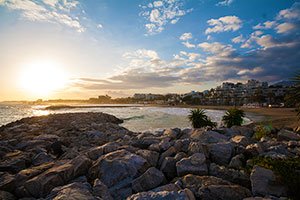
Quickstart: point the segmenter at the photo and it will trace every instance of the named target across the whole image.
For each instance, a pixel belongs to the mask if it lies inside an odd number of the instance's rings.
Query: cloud
[[[197,46],[194,44],[192,44],[187,41],[181,43],[183,44],[183,45],[188,48],[194,48]]]
[[[180,19],[182,17],[188,13],[192,11],[190,10],[192,9],[186,10],[183,8],[183,4],[181,1],[169,0],[163,0],[159,1],[155,1],[152,3],[150,3],[146,6],[142,6],[140,7],[144,10],[140,13],[140,16],[142,16],[148,21],[145,25],[146,30],[148,35],[153,35],[162,32],[168,24],[176,24]]]
[[[218,19],[211,19],[207,21],[207,22],[210,27],[206,29],[205,34],[216,33],[222,32],[235,31],[239,30],[242,26],[242,21],[236,16],[225,16]]]
[[[299,21],[300,15],[300,4],[299,2],[295,2],[297,3],[294,3],[292,7],[288,9],[281,10],[277,16],[277,18],[278,20],[283,19],[289,19],[287,20],[298,19]]]
[[[278,25],[278,27],[277,25],[275,29],[277,30],[277,33],[286,33],[290,32],[295,29],[296,29],[296,25],[292,23],[285,22],[281,24]]]
[[[60,1],[56,0],[45,0],[41,1],[27,0],[5,0],[1,2],[0,6],[4,6],[10,10],[19,11],[22,17],[27,20],[34,21],[39,21],[60,24],[72,28],[80,32],[84,32],[85,29],[78,19],[78,18],[71,16],[71,9],[76,9],[79,2],[77,1],[72,1],[64,0]]]
[[[203,42],[205,43],[201,43],[197,46],[199,47],[204,51],[215,55],[222,56],[228,56],[232,54],[235,50],[231,45],[225,45],[218,42],[209,43],[207,42]]]
[[[245,38],[244,40],[243,35],[240,35],[236,37],[231,40],[233,43],[241,43],[245,41]]]
[[[192,37],[192,33],[183,33],[180,37],[179,39],[184,41],[187,40],[192,39],[193,35]]]
[[[270,29],[276,26],[277,24],[277,22],[275,21],[265,21],[267,22],[257,24],[257,25],[253,27],[253,29],[257,29],[259,30],[266,29]]]
[[[219,2],[215,5],[220,6],[227,6],[231,5],[234,1],[235,0],[224,0]]]

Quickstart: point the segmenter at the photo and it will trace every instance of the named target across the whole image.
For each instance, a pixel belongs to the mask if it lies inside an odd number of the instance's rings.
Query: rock
[[[251,188],[251,184],[249,175],[242,171],[231,169],[229,169],[223,166],[219,166],[214,163],[211,163],[209,169],[209,175],[217,177],[231,182],[249,188]]]
[[[0,166],[0,171],[5,171],[13,173],[16,173],[23,169],[27,168],[27,166],[29,166],[31,162],[31,158],[30,154],[22,151],[16,150],[15,151],[5,154],[5,155],[1,161]]]
[[[15,200],[16,199],[14,195],[8,192],[5,191],[1,191],[0,189],[0,200]]]
[[[41,174],[25,182],[24,186],[26,191],[35,197],[43,197],[49,193],[54,187],[63,185],[70,181],[71,180],[86,173],[91,164],[91,162],[87,157],[83,156],[80,156],[62,165],[53,167]]]
[[[156,151],[144,150],[139,150],[135,152],[137,153],[136,154],[141,156],[142,157],[147,160],[150,165],[150,166],[155,167],[156,167],[159,157],[159,153],[155,152]]]
[[[251,192],[246,188],[236,185],[208,185],[210,186],[205,186],[199,189],[199,195],[200,199],[211,200],[216,200],[214,199],[223,200],[240,200],[251,196]]]
[[[110,193],[114,199],[122,199],[132,194],[131,184],[133,180],[141,174],[145,172],[148,166],[149,166],[147,160],[138,155],[129,152],[125,150],[118,150],[113,152],[112,152],[102,156],[93,164],[89,171],[89,175],[90,179],[94,179],[98,178],[102,182],[109,188]]]
[[[14,190],[15,186],[15,176],[11,174],[4,172],[0,172],[0,190],[2,190],[12,192]]]
[[[239,154],[235,156],[234,156],[231,160],[229,164],[229,167],[232,168],[236,169],[240,169],[244,166],[245,160],[245,158],[243,154]]]
[[[153,167],[151,167],[143,174],[137,178],[133,180],[132,185],[132,189],[136,192],[140,192],[149,190],[154,188],[160,185],[165,179],[164,174],[160,171],[157,169]]]
[[[164,138],[159,142],[159,146],[160,152],[166,151],[167,150],[172,146],[171,142],[171,138],[167,137],[165,138]]]
[[[273,195],[278,197],[285,196],[286,196],[287,192],[287,188],[282,185],[280,185],[276,178],[274,173],[270,170],[259,166],[254,166],[251,173],[250,177],[252,188],[252,193],[254,196],[258,196]]]
[[[254,132],[253,128],[245,126],[235,126],[231,127],[231,130],[234,132],[238,132],[238,134],[244,136],[248,138],[252,138],[252,137],[254,133]]]
[[[190,142],[188,149],[188,155],[193,155],[195,153],[203,153],[208,156],[208,153],[206,147],[205,149],[205,145],[200,142]]]
[[[180,151],[183,152],[187,153],[188,151],[189,146],[190,142],[190,139],[186,138],[187,139],[183,139],[175,140],[175,142],[174,146],[179,153]]]
[[[163,136],[164,135],[172,139],[176,139],[180,137],[181,133],[181,130],[179,128],[175,128],[173,129],[167,129],[163,132]]]
[[[177,176],[176,165],[177,160],[173,157],[165,157],[163,162],[160,168],[160,170],[164,173],[165,177],[169,180],[171,180]]]
[[[158,166],[162,166],[161,165],[165,157],[170,157],[175,156],[177,152],[175,148],[176,147],[170,147],[169,149],[161,154],[158,164]]]
[[[94,147],[86,151],[85,154],[87,157],[93,160],[96,160],[101,156],[114,151],[118,150],[120,146],[121,145],[115,142],[109,142],[101,146]]]
[[[44,163],[51,162],[53,161],[53,158],[45,152],[42,152],[38,154],[33,157],[32,162],[33,165],[36,166],[40,165]]]
[[[210,144],[208,147],[209,151],[209,155],[211,159],[211,161],[221,165],[225,165],[229,164],[230,161],[234,152],[233,151],[233,146],[232,144],[228,142],[223,142],[225,143],[218,143]]]
[[[171,183],[170,184],[164,185],[151,190],[151,191],[155,192],[168,191],[179,191],[181,189],[178,185]]]
[[[176,163],[176,167],[178,176],[183,176],[189,174],[202,175],[206,175],[208,174],[208,170],[206,162],[206,158],[204,154],[202,153],[196,153],[191,156],[190,157],[181,159],[180,161]]]
[[[107,186],[98,179],[97,178],[94,182],[93,191],[94,196],[96,196],[106,200],[113,200],[112,196],[111,196],[107,187]]]
[[[227,138],[226,136],[214,131],[204,131],[201,129],[195,129],[191,136],[191,138],[197,141],[199,141],[203,143],[215,143],[224,142],[228,140],[228,136]]]
[[[70,200],[74,199],[91,200],[95,200],[99,199],[93,196],[87,183],[86,184],[82,183],[73,183],[63,186],[54,188],[51,192],[46,198],[46,200],[52,200],[50,199],[57,200]]]
[[[61,138],[60,137],[56,135],[50,134],[41,134],[43,135],[39,135],[33,138],[33,140],[44,140],[52,142],[57,141]]]
[[[251,144],[251,143],[250,139],[246,137],[241,135],[236,135],[238,136],[234,136],[233,139],[232,137],[230,141],[238,145],[246,147],[247,145]]]
[[[291,131],[283,129],[282,129],[278,132],[277,137],[277,139],[280,141],[286,140],[289,141],[289,140],[300,141],[300,135]]]
[[[258,143],[254,143],[256,144],[251,144],[247,146],[245,151],[244,153],[246,157],[247,158],[251,158],[257,156],[262,153],[264,152],[264,150],[262,144]]]
[[[91,130],[93,131],[89,131],[85,133],[88,139],[97,140],[105,140],[106,136],[107,135],[97,130]]]
[[[169,200],[195,200],[195,198],[193,194],[190,190],[186,189],[183,190],[178,191],[167,191],[153,192],[151,191],[147,192],[143,192],[135,194],[127,198],[127,200],[162,200],[160,199]]]

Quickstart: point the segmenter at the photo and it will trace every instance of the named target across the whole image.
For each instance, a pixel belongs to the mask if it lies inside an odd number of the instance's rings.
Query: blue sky
[[[62,88],[58,89],[47,96],[49,98],[80,98],[97,94],[107,93],[113,96],[126,96],[138,92],[154,92],[161,93],[174,92],[183,93],[192,90],[200,90],[208,89],[217,85],[224,81],[245,81],[251,78],[273,82],[288,79],[296,70],[300,69],[300,42],[299,38],[300,22],[300,2],[289,0],[166,0],[159,1],[117,0],[22,0],[0,0],[0,77],[0,84],[9,86],[9,89],[1,89],[0,94],[4,100],[13,98],[24,99],[39,98],[38,94],[29,95],[10,77],[15,77],[31,63],[37,61],[45,63],[55,63],[67,73],[68,83]],[[43,64],[38,67],[43,68]]]

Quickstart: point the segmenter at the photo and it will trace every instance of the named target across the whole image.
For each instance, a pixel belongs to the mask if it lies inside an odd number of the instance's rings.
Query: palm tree
[[[245,115],[244,111],[236,108],[232,108],[232,109],[227,110],[225,114],[222,119],[227,127],[229,128],[236,125],[237,126],[241,126],[243,122],[243,118]]]
[[[189,120],[191,121],[194,128],[199,128],[208,126],[215,127],[216,127],[217,124],[216,123],[211,121],[208,117],[205,112],[205,110],[201,109],[195,109],[190,111],[190,115],[188,115]]]

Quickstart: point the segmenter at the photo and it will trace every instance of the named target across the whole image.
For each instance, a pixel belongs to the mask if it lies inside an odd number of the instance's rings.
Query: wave
[[[125,121],[137,119],[144,119],[145,117],[145,115],[142,115],[138,116],[134,116],[126,118],[121,118]]]

